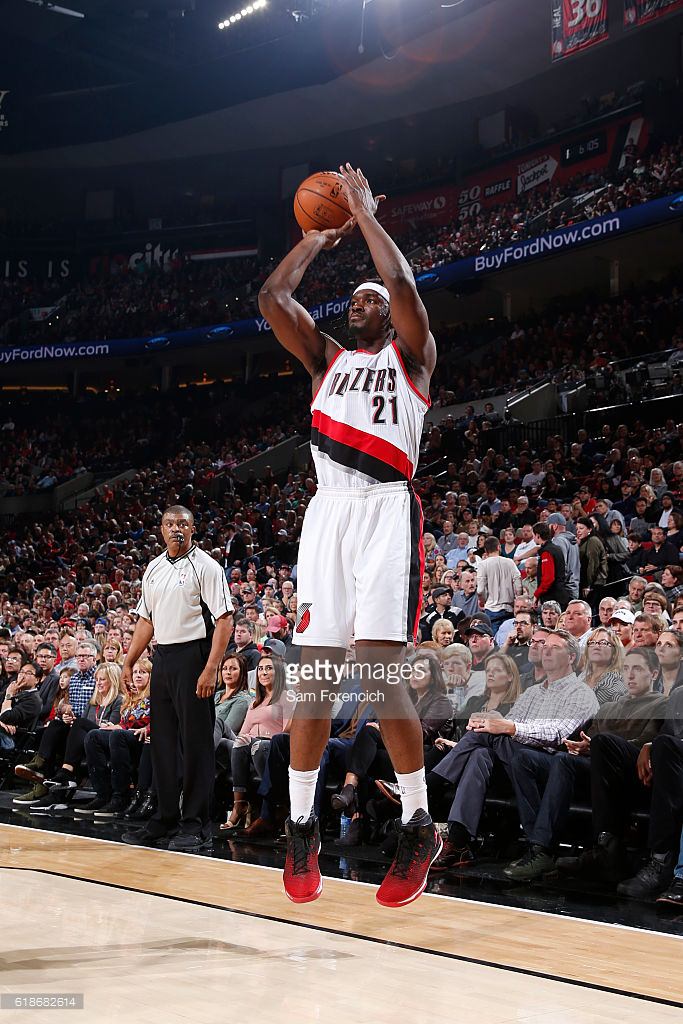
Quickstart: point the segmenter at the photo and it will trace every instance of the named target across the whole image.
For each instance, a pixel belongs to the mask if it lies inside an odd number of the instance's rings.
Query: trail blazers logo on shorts
[[[299,634],[304,633],[310,624],[310,610],[312,606],[311,603],[305,603],[298,606],[297,613],[297,618],[295,628],[295,632]]]

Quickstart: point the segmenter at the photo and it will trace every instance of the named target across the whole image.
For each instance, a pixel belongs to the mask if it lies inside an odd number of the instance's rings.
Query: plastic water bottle
[[[339,836],[340,840],[344,840],[348,834],[351,825],[352,819],[343,813],[340,818],[340,834]]]

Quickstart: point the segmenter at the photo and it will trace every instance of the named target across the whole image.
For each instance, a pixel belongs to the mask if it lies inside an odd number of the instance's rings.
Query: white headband
[[[354,290],[352,294],[353,295],[362,290],[373,290],[384,298],[388,304],[390,301],[390,297],[389,292],[384,285],[374,282],[365,282],[357,286]]]

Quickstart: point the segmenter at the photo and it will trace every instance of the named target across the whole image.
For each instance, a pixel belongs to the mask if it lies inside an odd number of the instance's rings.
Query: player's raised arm
[[[259,309],[269,323],[279,342],[301,362],[314,379],[325,371],[327,363],[327,347],[336,344],[320,331],[310,314],[293,296],[310,264],[322,250],[332,248],[353,229],[356,223],[351,220],[341,228],[308,232],[304,237],[286,256],[265,282],[259,293]]]
[[[431,376],[436,362],[436,345],[429,328],[428,315],[417,290],[413,273],[407,260],[393,240],[375,218],[379,200],[385,197],[375,198],[365,177],[360,169],[354,170],[349,163],[340,167],[340,173],[346,182],[349,207],[365,239],[376,268],[390,295],[392,323],[398,335],[400,345],[411,358]]]

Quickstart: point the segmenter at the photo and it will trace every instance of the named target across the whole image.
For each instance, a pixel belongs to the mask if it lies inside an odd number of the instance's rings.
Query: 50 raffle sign
[[[624,26],[629,27],[638,26],[683,8],[683,0],[624,0]]]
[[[607,0],[552,0],[552,60],[557,61],[604,41],[608,37]]]

